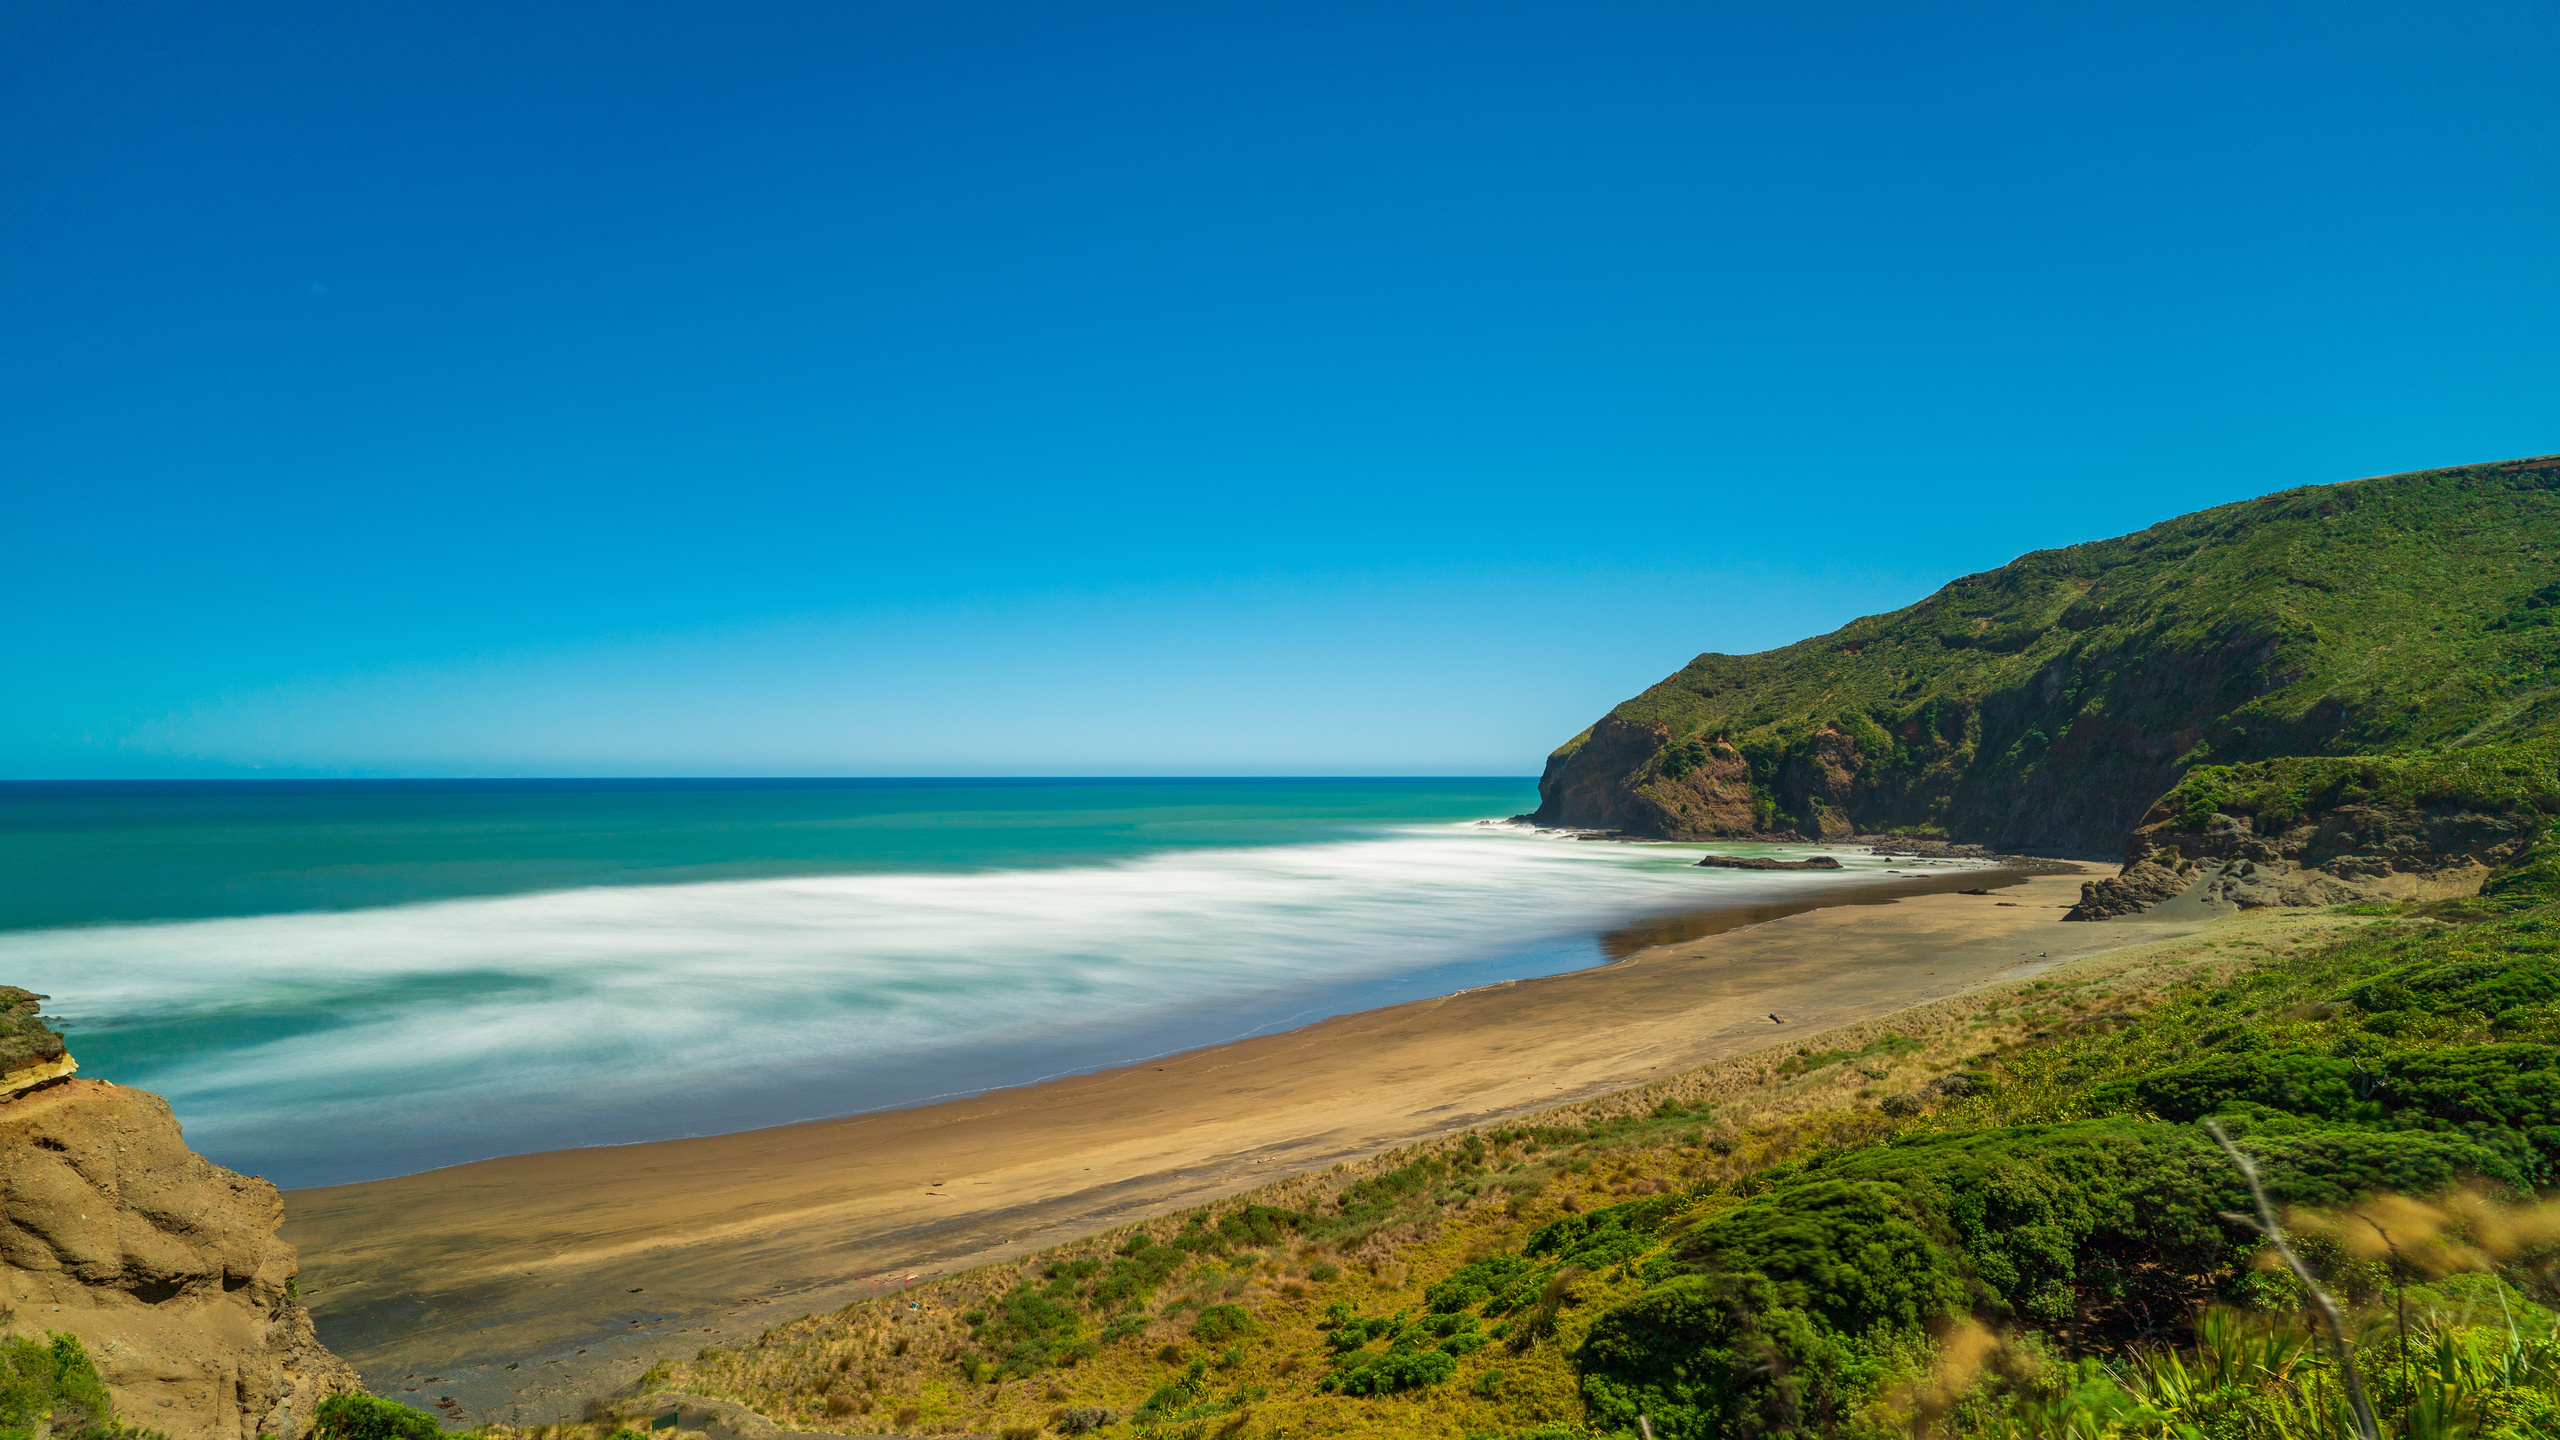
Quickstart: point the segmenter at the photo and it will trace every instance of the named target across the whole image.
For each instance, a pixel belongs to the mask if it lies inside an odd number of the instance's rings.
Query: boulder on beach
[[[1696,862],[1697,866],[1758,871],[1809,871],[1838,870],[1843,868],[1839,859],[1826,855],[1791,861],[1762,857],[1740,857],[1709,855]]]

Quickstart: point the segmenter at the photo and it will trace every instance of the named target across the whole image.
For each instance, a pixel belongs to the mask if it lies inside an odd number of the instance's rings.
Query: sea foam
[[[966,874],[872,874],[600,888],[334,912],[0,934],[0,973],[54,995],[86,1072],[167,1094],[200,1150],[289,1186],[368,1178],[498,1154],[726,1130],[908,1104],[1302,1024],[1328,1014],[1597,962],[1602,929],[1665,911],[1797,897],[1883,867],[1860,861],[1843,873],[1769,875],[1693,869],[1694,848],[1563,842],[1488,826],[1429,826],[1336,843],[1182,851],[1104,864]]]

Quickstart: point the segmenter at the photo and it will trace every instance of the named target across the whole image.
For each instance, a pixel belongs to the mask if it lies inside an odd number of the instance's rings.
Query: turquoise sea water
[[[1859,877],[1697,870],[1694,847],[1605,845],[1482,823],[1534,805],[1529,780],[251,782],[0,784],[0,980],[50,993],[85,1072],[167,1094],[199,1150],[289,1187],[361,1179],[526,1150],[705,1133],[909,1104],[1303,1024],[1325,1015],[1600,962],[1626,927],[1684,911],[1778,899]]]

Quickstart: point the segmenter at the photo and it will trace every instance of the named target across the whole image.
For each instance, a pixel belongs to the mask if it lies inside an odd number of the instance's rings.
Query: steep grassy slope
[[[2560,1431],[2560,1209],[2532,1201],[2560,1172],[2560,909],[2530,865],[2482,898],[2384,914],[2260,910],[2216,929],[1744,1058],[1548,1116],[1456,1137],[793,1324],[652,1375],[651,1388],[739,1399],[791,1429],[1166,1437],[1635,1435],[1639,1415],[1665,1440],[1752,1436],[2346,1436],[2339,1365],[2303,1328],[2303,1293],[2225,1213],[2250,1208],[2246,1183],[2199,1122],[2214,1117],[2256,1160],[2322,1280],[2350,1306],[2363,1347],[2354,1362],[2391,1434],[2519,1440]],[[2359,1202],[2391,1229],[2403,1269],[2341,1208]],[[2396,1344],[2400,1303],[2410,1314],[2410,1351]]]
[[[2133,535],[2025,556],[1997,570],[1961,578],[1918,604],[1762,655],[1702,655],[1557,750],[1541,782],[1541,821],[1683,837],[1771,830],[1905,830],[2020,846],[2114,854],[2141,815],[2192,766],[2298,755],[2346,755],[2537,736],[2560,726],[2560,456],[2297,489],[2169,520]]]

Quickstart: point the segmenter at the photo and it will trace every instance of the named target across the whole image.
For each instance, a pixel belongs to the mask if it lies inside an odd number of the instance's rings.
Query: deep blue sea
[[[1075,780],[0,783],[0,980],[49,993],[84,1073],[164,1093],[204,1154],[289,1187],[380,1177],[500,1154],[723,1131],[912,1104],[1301,1025],[1332,1014],[1603,962],[1678,913],[1801,897],[1883,865],[1829,875],[1697,870],[1698,847],[1608,845],[1482,823],[1533,807],[1528,779]]]

